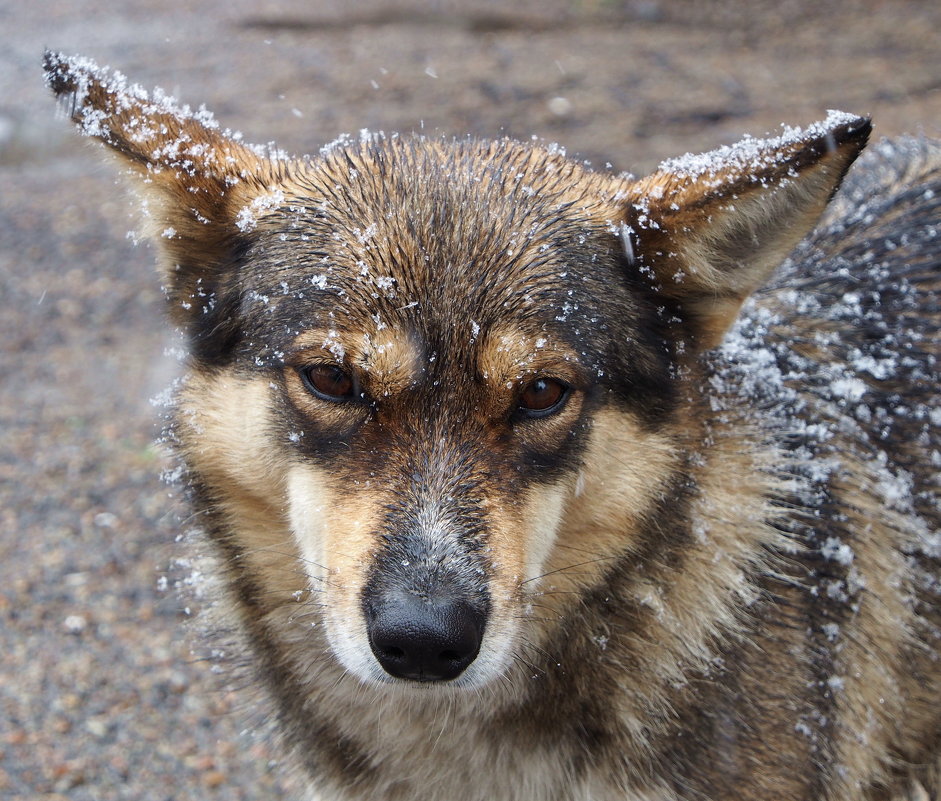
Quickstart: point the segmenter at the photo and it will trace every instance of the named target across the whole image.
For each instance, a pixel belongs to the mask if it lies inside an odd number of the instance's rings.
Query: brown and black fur
[[[324,799],[579,801],[941,799],[939,441],[938,377],[941,270],[941,149],[914,139],[876,146],[843,178],[869,137],[869,121],[839,115],[805,132],[672,163],[642,181],[595,172],[555,150],[531,144],[365,136],[304,160],[275,157],[87,62],[49,54],[48,81],[85,132],[110,145],[137,179],[162,263],[172,319],[188,337],[190,356],[173,426],[198,511],[220,557],[230,608],[276,707],[285,740]],[[440,619],[450,647],[447,668],[414,656],[405,629],[428,641]],[[546,413],[530,403],[541,391],[561,392]]]

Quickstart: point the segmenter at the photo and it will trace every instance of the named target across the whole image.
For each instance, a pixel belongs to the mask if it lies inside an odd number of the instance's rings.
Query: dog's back
[[[780,577],[768,585],[775,602],[761,616],[760,629],[745,639],[760,650],[740,681],[761,685],[752,695],[793,707],[802,690],[782,683],[781,664],[794,658],[805,667],[801,680],[808,705],[771,739],[791,740],[797,734],[806,739],[806,764],[793,764],[795,786],[787,792],[767,786],[768,798],[937,798],[941,792],[938,775],[941,620],[941,503],[941,410],[937,404],[941,350],[941,149],[937,144],[913,139],[878,143],[859,159],[813,235],[798,246],[770,286],[759,292],[714,357],[713,404],[733,426],[758,424],[775,444],[783,473],[794,478],[779,500],[784,513],[777,523],[795,547],[789,556],[785,545]],[[718,724],[716,738],[739,732],[723,753],[741,755],[740,727]],[[908,791],[906,776],[919,777]]]

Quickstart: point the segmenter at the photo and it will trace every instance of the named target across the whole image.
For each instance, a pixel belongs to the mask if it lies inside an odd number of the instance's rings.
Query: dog
[[[81,58],[46,53],[46,79],[80,129],[112,150],[143,196],[143,217],[158,248],[171,321],[185,333],[190,354],[176,401],[173,432],[200,522],[218,555],[226,592],[218,601],[237,623],[260,681],[268,690],[284,741],[319,798],[343,801],[453,799],[460,801],[897,801],[941,798],[941,502],[941,409],[938,404],[941,261],[941,148],[914,138],[876,146],[848,173],[870,135],[870,120],[836,112],[812,126],[666,162],[645,179],[599,172],[541,144],[361,134],[298,160],[247,144],[211,119]]]

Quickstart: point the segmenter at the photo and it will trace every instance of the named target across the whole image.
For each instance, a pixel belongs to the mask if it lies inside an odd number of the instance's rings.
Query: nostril
[[[394,677],[422,681],[442,681],[456,678],[473,662],[479,651],[486,620],[485,615],[467,603],[449,598],[429,599],[406,593],[394,593],[370,601],[366,606],[367,629],[371,648],[377,660],[386,672]]]

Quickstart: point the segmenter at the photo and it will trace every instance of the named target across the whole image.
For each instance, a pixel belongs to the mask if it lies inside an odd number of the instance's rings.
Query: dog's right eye
[[[539,418],[546,417],[560,410],[564,405],[570,394],[570,389],[568,385],[558,380],[549,378],[538,378],[525,387],[518,400],[517,411],[523,416],[530,418]]]
[[[354,377],[336,365],[320,364],[305,368],[300,372],[306,386],[316,397],[333,402],[342,402],[352,400],[358,396],[358,387]]]

